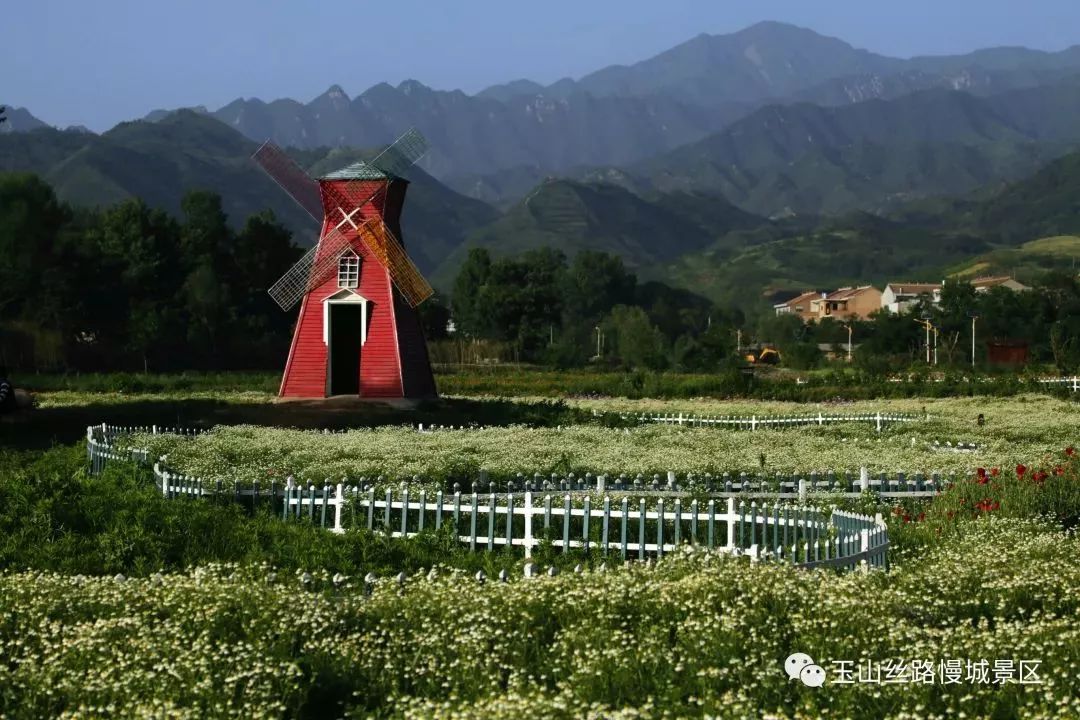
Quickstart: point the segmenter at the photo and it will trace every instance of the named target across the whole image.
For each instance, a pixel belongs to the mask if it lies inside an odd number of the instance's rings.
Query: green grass
[[[496,575],[502,568],[520,572],[520,559],[512,553],[471,553],[454,542],[448,533],[429,533],[415,541],[406,542],[364,530],[337,536],[304,521],[284,522],[269,509],[228,500],[189,502],[164,498],[144,470],[122,463],[112,465],[100,477],[87,475],[84,448],[56,447],[44,453],[0,451],[0,569],[11,571],[47,571],[71,574],[145,576],[158,571],[175,571],[209,562],[254,563],[265,562],[287,571],[321,570],[351,574],[409,572],[439,564]],[[538,560],[571,568],[579,557],[540,553]]]

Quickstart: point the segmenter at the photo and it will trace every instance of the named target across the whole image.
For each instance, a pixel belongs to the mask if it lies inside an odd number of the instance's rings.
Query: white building
[[[891,313],[898,313],[907,311],[917,303],[920,298],[925,297],[934,305],[939,305],[941,298],[942,283],[890,283],[885,286],[881,299],[881,307],[888,309]]]

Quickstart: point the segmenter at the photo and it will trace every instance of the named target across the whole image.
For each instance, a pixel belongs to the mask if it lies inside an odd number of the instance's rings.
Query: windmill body
[[[322,216],[319,240],[306,255],[270,289],[270,294],[286,311],[299,302],[300,311],[279,393],[284,398],[316,398],[338,396],[385,399],[434,397],[437,392],[416,306],[433,292],[406,255],[401,241],[400,218],[408,184],[395,170],[411,165],[427,146],[414,144],[416,133],[412,130],[373,161],[356,163],[313,181],[280,150],[267,142],[254,156],[261,166],[313,216]]]

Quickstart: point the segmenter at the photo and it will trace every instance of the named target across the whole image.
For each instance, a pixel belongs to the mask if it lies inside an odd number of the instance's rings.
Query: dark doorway
[[[359,395],[360,355],[363,325],[363,307],[358,304],[329,304],[330,311],[329,344],[329,395]]]

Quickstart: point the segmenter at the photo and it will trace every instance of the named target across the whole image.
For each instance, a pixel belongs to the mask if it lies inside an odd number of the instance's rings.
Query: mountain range
[[[545,87],[525,79],[491,87],[471,96],[459,91],[434,90],[413,79],[397,85],[377,84],[352,99],[336,84],[312,101],[238,99],[212,112],[201,106],[193,110],[210,114],[254,140],[274,139],[280,145],[301,148],[344,146],[369,147],[389,142],[407,126],[418,126],[432,141],[433,150],[422,167],[434,176],[461,191],[495,202],[514,201],[524,194],[520,182],[508,184],[511,195],[499,194],[508,183],[484,180],[485,176],[512,173],[538,179],[580,167],[630,164],[701,139],[769,104],[803,102],[824,105],[847,105],[872,99],[892,99],[918,90],[953,89],[983,96],[1052,83],[1080,73],[1080,46],[1054,53],[1018,48],[992,48],[962,55],[898,59],[855,48],[843,41],[787,24],[766,21],[727,35],[700,35],[667,51],[633,65],[608,67],[576,80],[565,79]],[[154,111],[146,117],[157,120],[169,111]]]
[[[421,268],[445,288],[470,247],[483,247],[503,256],[546,244],[571,254],[585,248],[615,252],[641,276],[675,282],[724,302],[751,304],[770,290],[885,279],[892,274],[937,276],[951,267],[995,266],[1041,237],[1080,234],[1074,186],[1080,176],[1080,45],[1057,53],[998,47],[964,55],[897,59],[854,48],[843,41],[780,23],[762,23],[729,35],[701,35],[651,59],[544,86],[521,79],[472,94],[431,89],[416,81],[376,85],[352,99],[337,85],[312,101],[239,99],[217,110],[158,111],[100,134],[49,128],[23,108],[10,109],[0,140],[0,170],[36,171],[52,182],[61,197],[75,204],[100,205],[135,195],[175,213],[184,190],[198,186],[219,192],[234,223],[266,207],[274,210],[304,244],[314,231],[310,220],[248,161],[257,141],[272,137],[315,174],[368,155],[412,124],[427,134],[433,149],[415,171],[403,221],[407,246]],[[1067,245],[1055,244],[1057,255],[1031,251],[1051,265]]]
[[[207,116],[181,110],[157,122],[136,121],[122,124],[100,135],[42,127],[28,132],[0,134],[0,171],[34,172],[50,182],[61,199],[81,206],[104,206],[135,196],[178,216],[182,197],[188,189],[207,189],[222,195],[224,209],[234,224],[242,224],[248,216],[269,208],[293,231],[296,244],[307,245],[316,240],[317,225],[252,162],[251,156],[257,145],[232,129]],[[482,202],[459,195],[421,171],[415,168],[402,220],[411,254],[423,272],[431,270],[474,228],[497,218],[498,212]],[[356,160],[365,153],[324,148],[295,153],[297,161],[317,172],[336,169]]]

